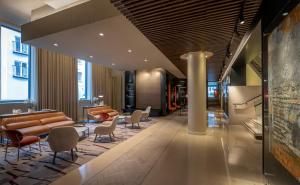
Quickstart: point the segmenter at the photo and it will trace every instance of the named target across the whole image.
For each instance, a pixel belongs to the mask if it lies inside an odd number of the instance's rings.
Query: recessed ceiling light
[[[105,35],[103,33],[99,33],[99,36],[103,37]]]
[[[92,54],[91,56],[88,57],[93,58]]]
[[[131,53],[133,51],[130,49],[128,49],[128,52]]]
[[[243,13],[241,13],[239,17],[239,22],[241,25],[245,23],[245,19]]]
[[[209,57],[207,56],[209,55],[205,55],[205,58]]]
[[[115,66],[115,63],[112,63],[112,66]]]
[[[147,60],[145,57],[144,62],[148,62],[148,58]]]
[[[286,16],[288,15],[288,12],[285,12],[281,15]]]
[[[52,44],[56,47],[59,45],[56,43]]]

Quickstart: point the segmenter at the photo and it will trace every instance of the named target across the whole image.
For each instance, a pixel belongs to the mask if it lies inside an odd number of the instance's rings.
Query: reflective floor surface
[[[187,134],[187,117],[175,114],[165,117],[159,118],[159,122],[89,162],[72,172],[61,178],[53,184],[84,184],[95,185],[99,184],[120,185],[228,185],[262,185],[264,181],[262,174],[262,160],[261,141],[255,140],[242,125],[230,125],[223,117],[221,112],[208,111],[208,119],[209,127],[206,135],[193,135]]]

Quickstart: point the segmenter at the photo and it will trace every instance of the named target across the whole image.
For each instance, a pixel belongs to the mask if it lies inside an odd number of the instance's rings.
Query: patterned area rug
[[[72,161],[70,152],[62,152],[57,154],[55,164],[52,164],[53,154],[48,144],[44,139],[41,143],[42,149],[42,155],[39,151],[38,145],[32,145],[30,151],[29,147],[24,147],[20,152],[20,160],[17,162],[17,150],[14,148],[9,148],[7,156],[7,160],[4,160],[5,148],[0,146],[0,185],[40,185],[49,184],[60,177],[77,168],[83,164],[96,157],[127,139],[131,137],[155,123],[154,119],[150,121],[140,123],[141,129],[135,127],[133,128],[128,124],[126,129],[122,123],[118,124],[115,133],[114,141],[111,142],[109,136],[102,136],[94,142],[95,135],[93,134],[94,128],[99,124],[86,124],[90,129],[90,133],[89,137],[84,137],[83,134],[77,146],[78,150],[76,153],[78,155],[74,157],[74,161]]]

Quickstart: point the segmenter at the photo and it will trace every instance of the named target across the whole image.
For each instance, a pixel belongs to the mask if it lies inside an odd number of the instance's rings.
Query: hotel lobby
[[[300,0],[141,0],[0,0],[0,184],[7,185],[200,185],[298,185],[300,177],[300,82],[297,76],[299,69]]]

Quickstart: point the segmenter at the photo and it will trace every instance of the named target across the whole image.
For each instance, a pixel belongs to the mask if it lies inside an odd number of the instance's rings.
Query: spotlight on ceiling
[[[243,13],[241,13],[239,18],[239,22],[241,25],[245,23],[245,19],[243,15]]]
[[[53,46],[57,47],[59,45],[56,43],[54,43]]]
[[[93,58],[92,54],[91,56],[88,57]]]
[[[288,15],[288,12],[285,12],[281,15],[286,16]]]
[[[103,33],[99,33],[99,36],[103,37],[105,35]]]
[[[115,63],[112,63],[112,66],[115,66]]]
[[[146,58],[145,57],[144,62],[148,62],[148,59]]]
[[[130,49],[128,49],[128,52],[131,53],[133,51]]]

